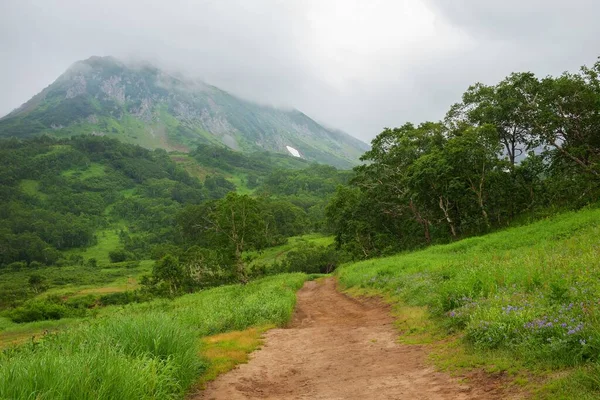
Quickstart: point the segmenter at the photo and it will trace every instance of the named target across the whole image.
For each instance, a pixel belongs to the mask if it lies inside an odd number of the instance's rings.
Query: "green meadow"
[[[481,366],[502,371],[527,371],[545,377],[555,376],[553,371],[562,371],[564,377],[550,380],[539,390],[538,395],[544,398],[598,398],[600,386],[597,376],[600,365],[600,209],[590,209],[564,214],[521,227],[513,228],[484,236],[470,238],[446,245],[433,246],[421,251],[400,254],[390,257],[365,261],[345,266],[335,272],[342,286],[356,294],[383,295],[396,305],[399,329],[404,333],[406,340],[421,343],[448,337],[457,338],[460,347],[471,355],[461,360],[447,355],[437,359],[443,365]]]
[[[182,296],[174,300],[157,300],[145,303],[103,308],[100,314],[82,324],[74,324],[65,330],[51,334],[17,347],[6,349],[0,354],[0,398],[73,399],[169,399],[180,398],[210,369],[211,361],[202,355],[202,337],[228,331],[243,330],[252,326],[283,325],[290,319],[295,303],[295,294],[307,277],[303,274],[285,274],[254,281],[246,285],[229,285]]]

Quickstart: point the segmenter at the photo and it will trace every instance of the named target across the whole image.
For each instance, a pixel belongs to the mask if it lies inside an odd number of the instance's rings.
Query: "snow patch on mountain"
[[[286,145],[287,150],[295,157],[302,158],[300,152],[296,149],[290,146],[288,146]]]

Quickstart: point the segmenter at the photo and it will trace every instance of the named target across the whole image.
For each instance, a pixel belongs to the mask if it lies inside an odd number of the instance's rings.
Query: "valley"
[[[577,72],[539,78],[528,72],[513,73],[493,85],[474,84],[440,121],[411,122],[381,131],[368,146],[344,133],[324,127],[297,110],[287,111],[247,102],[202,82],[169,74],[148,64],[134,67],[110,57],[94,57],[77,63],[27,103],[0,120],[0,399],[302,398],[591,399],[599,397],[600,339],[599,301],[600,253],[600,154],[597,131],[600,121],[600,62]]]

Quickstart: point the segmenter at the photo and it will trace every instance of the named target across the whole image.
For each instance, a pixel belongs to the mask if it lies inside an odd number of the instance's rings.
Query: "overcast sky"
[[[0,0],[0,114],[4,115],[47,86],[75,61],[94,55],[112,55],[118,58],[147,60],[174,71],[184,72],[242,97],[273,105],[297,108],[318,121],[369,141],[385,127],[399,126],[405,121],[439,120],[470,84],[479,81],[492,84],[514,71],[532,71],[540,75],[556,74],[594,63],[600,53],[600,1],[589,0],[247,0]]]

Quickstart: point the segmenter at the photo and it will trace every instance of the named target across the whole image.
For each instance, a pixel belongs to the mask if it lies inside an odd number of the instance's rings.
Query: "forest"
[[[483,234],[512,225],[532,221],[562,210],[575,209],[596,202],[600,193],[600,61],[591,67],[582,67],[579,72],[539,78],[531,73],[513,73],[495,85],[476,84],[469,87],[459,103],[452,105],[442,121],[405,124],[382,132],[372,141],[372,148],[362,156],[363,165],[354,169],[355,174],[349,185],[339,187],[326,212],[328,224],[334,232],[337,246],[359,258],[367,258]]]
[[[0,307],[13,308],[53,286],[70,283],[66,267],[94,276],[100,269],[112,266],[136,268],[142,260],[159,260],[145,281],[148,288],[145,296],[182,294],[203,287],[248,280],[247,260],[242,259],[243,252],[284,244],[289,237],[324,229],[322,223],[326,201],[339,184],[347,182],[349,175],[332,167],[311,164],[285,156],[265,154],[246,155],[222,148],[201,145],[189,156],[202,171],[203,180],[191,175],[164,150],[148,150],[105,137],[87,136],[59,139],[44,136],[25,140],[7,139],[0,143],[1,199],[0,272],[4,277]],[[114,236],[107,259],[86,255],[85,249],[106,247],[107,235]],[[13,320],[59,318],[70,313],[43,313],[27,317],[13,315]],[[236,194],[236,182],[246,192],[255,194]]]

